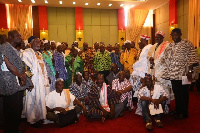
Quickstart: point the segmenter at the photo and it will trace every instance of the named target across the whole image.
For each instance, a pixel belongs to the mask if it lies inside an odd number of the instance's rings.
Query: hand
[[[159,105],[160,103],[159,99],[152,99],[152,104],[153,102],[154,106],[155,109],[159,109]]]
[[[87,114],[87,111],[85,106],[83,106],[83,113],[86,117]]]
[[[186,75],[189,82],[190,81],[191,83],[192,79],[192,72],[188,72]]]
[[[25,79],[24,75],[19,76],[21,77],[17,77],[19,78],[19,82],[20,86],[22,86],[26,85],[26,77]]]
[[[59,111],[60,113],[65,114],[66,112],[67,111],[63,108],[61,107],[57,107],[56,106],[55,111]]]
[[[73,63],[75,60],[75,58],[73,56],[70,62]]]
[[[150,64],[154,64],[154,58],[152,57],[149,58]]]
[[[115,94],[119,97],[123,94],[119,91],[115,91]]]
[[[34,87],[35,86],[31,86],[28,88],[27,89],[30,93]]]
[[[150,69],[153,69],[154,63],[154,58],[152,57],[149,58],[150,64]]]
[[[56,76],[55,74],[56,80],[59,76],[59,73],[60,72],[56,71]]]
[[[51,84],[51,80],[48,76],[49,84]]]

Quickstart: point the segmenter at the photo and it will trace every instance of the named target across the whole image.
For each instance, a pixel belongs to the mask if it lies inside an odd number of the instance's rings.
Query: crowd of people
[[[65,41],[61,43],[44,39],[40,40],[37,36],[32,36],[28,39],[28,43],[22,40],[20,33],[15,30],[9,31],[7,36],[1,36],[0,55],[0,63],[1,67],[0,72],[0,95],[3,95],[3,101],[5,121],[4,130],[5,133],[17,133],[20,118],[24,118],[34,127],[40,127],[44,124],[55,122],[59,124],[59,114],[66,114],[70,111],[74,111],[77,117],[84,115],[89,119],[97,118],[103,122],[107,119],[113,119],[125,115],[124,110],[132,111],[136,107],[136,114],[141,115],[145,123],[146,129],[150,130],[154,129],[152,123],[155,119],[156,126],[161,128],[163,127],[162,118],[163,114],[169,113],[169,108],[170,100],[175,99],[176,108],[173,114],[176,119],[188,118],[189,90],[190,84],[198,80],[199,73],[198,69],[200,56],[190,41],[181,38],[182,33],[180,29],[176,28],[172,30],[171,35],[173,42],[164,41],[165,34],[161,31],[156,32],[154,46],[148,43],[150,36],[142,35],[139,43],[139,49],[136,48],[133,41],[125,41],[121,50],[119,42],[112,46],[110,43],[106,48],[104,42],[95,42],[93,48],[88,48],[88,43],[84,42],[81,50],[77,41],[73,42],[70,49]],[[197,89],[200,93],[199,82],[197,82]]]

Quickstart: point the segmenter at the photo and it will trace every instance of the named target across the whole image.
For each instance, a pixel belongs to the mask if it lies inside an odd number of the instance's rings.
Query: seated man
[[[75,76],[75,82],[70,85],[69,88],[70,91],[76,98],[77,99],[83,103],[85,105],[87,103],[88,99],[88,93],[90,88],[87,84],[86,86],[86,82],[82,82],[82,77],[81,73],[77,73]]]
[[[87,83],[85,84],[89,86],[89,88],[94,84],[93,80],[90,78],[89,73],[88,71],[84,71],[83,76],[83,82]]]
[[[88,94],[89,100],[90,105],[91,105],[88,115],[89,118],[101,118],[102,122],[104,122],[105,118],[111,117],[109,118],[115,118],[120,114],[123,109],[124,106],[123,103],[119,103],[119,101],[116,97],[115,93],[114,92],[109,85],[108,87],[104,81],[104,77],[102,73],[101,75],[100,72],[97,76],[96,84],[93,85],[90,89],[90,90]]]
[[[54,122],[57,121],[58,117],[57,113],[62,113],[64,114],[69,110],[75,109],[77,115],[83,108],[84,115],[85,113],[86,115],[86,110],[85,106],[82,105],[81,102],[76,99],[75,96],[70,93],[68,89],[63,90],[64,84],[64,80],[60,78],[56,80],[55,87],[57,89],[51,92],[47,95],[46,100],[47,116],[46,115],[47,120],[54,121]],[[73,105],[76,104],[76,106]]]
[[[110,74],[105,78],[108,80],[108,84],[111,86],[112,86],[112,82],[113,80],[118,78],[119,70],[120,70],[118,66],[116,65],[118,64],[112,63],[111,66]]]
[[[142,115],[144,120],[146,124],[146,129],[148,130],[152,130],[153,128],[152,124],[151,115],[154,116],[154,117],[157,127],[161,128],[163,127],[163,123],[161,121],[161,114],[164,112],[165,108],[166,102],[169,96],[165,89],[163,89],[163,87],[157,84],[154,85],[151,75],[146,74],[146,75],[143,80],[142,88],[139,90],[138,95],[138,102],[136,112],[136,114],[141,115]],[[149,108],[149,105],[153,106],[152,112]],[[159,111],[159,112],[156,111],[160,110]]]
[[[121,102],[125,105],[123,106],[127,106],[129,109],[129,110],[133,109],[132,94],[132,86],[130,82],[125,78],[125,73],[124,71],[120,71],[119,74],[119,78],[118,78],[114,80],[113,80],[112,84],[112,88],[120,97],[119,96],[120,102]]]

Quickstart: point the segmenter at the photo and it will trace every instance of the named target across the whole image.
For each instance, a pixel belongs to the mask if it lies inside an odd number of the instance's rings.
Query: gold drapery
[[[29,5],[25,5],[11,4],[7,4],[6,6],[7,10],[8,26],[10,30],[18,30],[22,37],[22,38],[26,40],[27,39],[31,36],[33,35],[32,20],[32,7]]]
[[[127,26],[126,29],[126,38],[127,40],[136,41],[137,38],[139,34],[142,29],[148,14],[149,10],[141,9],[137,9],[131,8],[129,11],[130,26]]]
[[[189,8],[188,23],[188,39],[192,42],[195,47],[199,47],[199,42],[200,26],[200,1],[198,0],[189,0]]]
[[[143,35],[147,35],[147,36],[151,37],[151,31],[152,27],[148,26],[150,27],[144,27],[143,25],[142,29],[138,35],[135,40],[135,46],[138,50],[139,48],[138,42],[140,41],[140,36]],[[149,41],[152,39],[150,37],[150,40]],[[149,42],[149,43],[150,43],[151,42]]]

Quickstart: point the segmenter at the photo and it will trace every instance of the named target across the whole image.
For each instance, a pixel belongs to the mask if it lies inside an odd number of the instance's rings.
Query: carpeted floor
[[[73,125],[63,128],[57,128],[55,124],[44,125],[42,128],[34,128],[30,126],[25,122],[22,122],[20,128],[22,129],[26,129],[26,133],[145,133],[149,132],[145,128],[145,124],[143,121],[142,117],[134,114],[135,110],[132,112],[126,111],[124,116],[113,120],[106,120],[104,124],[103,122],[102,124],[100,120],[89,120],[87,119],[83,116],[81,116],[79,122]],[[164,128],[160,129],[155,126],[155,123],[154,125],[154,129],[150,132],[160,133],[200,133],[200,95],[195,92],[197,91],[192,91],[194,92],[190,92],[190,97],[189,114],[189,118],[185,119],[179,120],[174,119],[171,115],[165,115],[164,118],[163,122],[164,124]],[[172,111],[174,108],[174,101],[173,101],[170,107]],[[2,133],[2,131],[0,131],[0,133]]]

